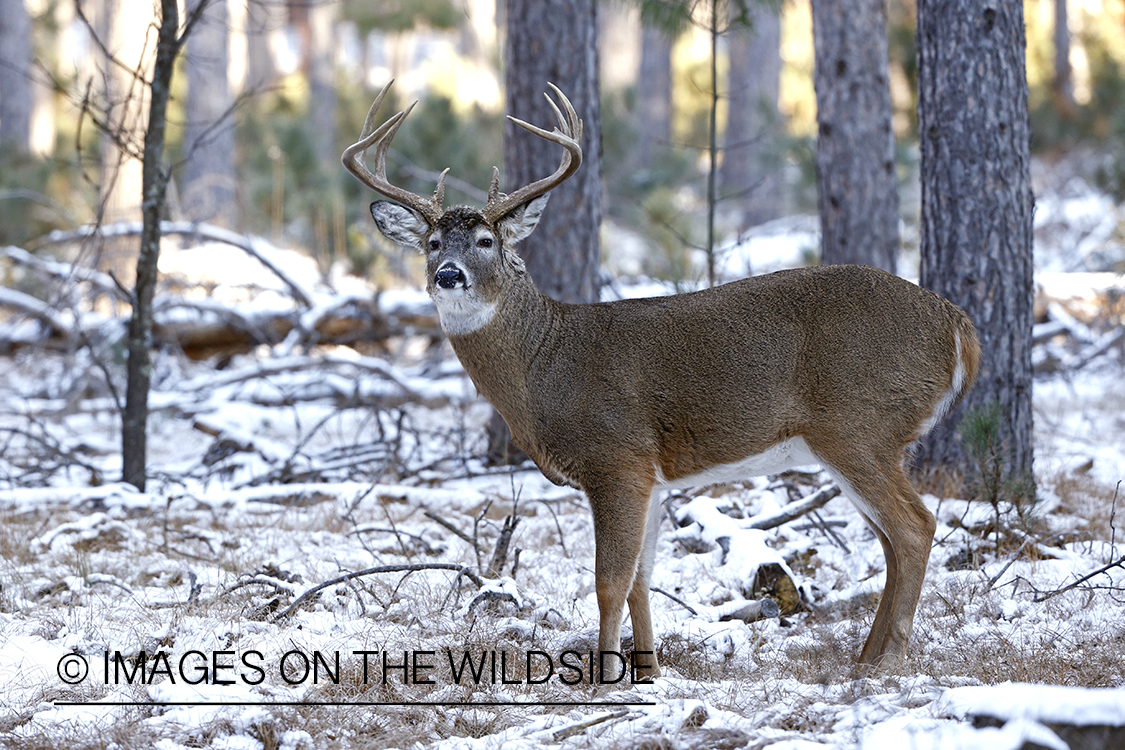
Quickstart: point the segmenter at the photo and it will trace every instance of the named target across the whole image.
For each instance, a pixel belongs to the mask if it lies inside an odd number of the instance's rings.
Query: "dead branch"
[[[780,608],[777,602],[767,597],[756,601],[743,601],[729,602],[716,608],[710,613],[717,621],[722,622],[734,620],[740,620],[748,624],[765,619],[777,618],[780,614]]]
[[[476,543],[474,539],[464,532],[459,529],[450,522],[429,510],[424,510],[423,515],[434,521],[468,543],[476,549]]]
[[[289,290],[294,299],[303,307],[309,308],[313,306],[311,294],[267,257],[265,242],[259,238],[240,234],[214,226],[199,223],[162,221],[160,225],[161,234],[187,236],[228,244],[241,250],[257,260],[280,280]],[[139,222],[124,222],[107,226],[86,226],[70,231],[57,230],[50,233],[39,245],[68,243],[96,237],[105,238],[135,236],[141,234],[142,226]]]
[[[1049,592],[1039,592],[1039,595],[1034,598],[1032,602],[1039,603],[1077,588],[1089,580],[1114,568],[1120,568],[1125,569],[1125,556],[1115,560],[1063,587]]]
[[[507,554],[511,539],[520,517],[514,515],[510,515],[505,518],[502,529],[495,546],[493,555],[485,574],[485,578],[499,578],[506,563]]]
[[[414,572],[428,570],[450,570],[458,572],[458,577],[463,576],[468,578],[480,589],[483,585],[483,580],[465,566],[452,563],[419,563],[411,564],[378,566],[346,574],[322,583],[307,590],[296,599],[284,610],[273,617],[273,622],[278,622],[284,619],[294,612],[304,602],[327,587],[340,584],[363,576],[386,573],[399,572]]]
[[[13,262],[27,267],[44,277],[67,283],[78,281],[88,283],[101,292],[127,304],[131,302],[129,295],[110,275],[87,267],[38,257],[19,247],[8,246],[3,249],[3,255]]]
[[[629,715],[631,711],[627,709],[621,709],[611,712],[589,716],[573,723],[552,731],[550,735],[552,742],[559,743],[592,727],[604,723],[619,720]]]
[[[664,590],[656,587],[651,587],[650,591],[661,594],[662,595],[681,606],[694,616],[698,616],[698,612],[684,601]]]
[[[743,525],[743,528],[764,530],[777,527],[822,507],[830,501],[841,494],[839,486],[834,483],[819,489],[800,501],[790,504],[773,514],[756,516]]]
[[[72,326],[50,305],[30,295],[5,287],[0,287],[0,306],[7,307],[23,313],[40,321],[50,330],[50,334],[67,342],[71,341],[73,337]]]

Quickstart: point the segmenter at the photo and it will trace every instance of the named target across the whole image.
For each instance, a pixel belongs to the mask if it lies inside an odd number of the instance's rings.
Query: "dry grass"
[[[1114,526],[1125,526],[1125,485],[1111,486],[1082,471],[1062,472],[1047,480],[1061,501],[1060,510],[1086,521],[1084,533],[1089,538],[1099,540],[1110,540],[1115,534]],[[1115,535],[1118,540],[1125,540],[1125,533]]]

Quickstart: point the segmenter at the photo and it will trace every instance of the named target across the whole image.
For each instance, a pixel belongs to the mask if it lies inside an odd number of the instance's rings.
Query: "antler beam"
[[[342,155],[342,163],[358,179],[373,190],[418,212],[433,226],[443,215],[444,183],[448,168],[439,175],[434,197],[426,198],[392,185],[386,177],[386,158],[390,144],[402,123],[412,110],[417,101],[406,110],[398,112],[376,129],[374,126],[381,103],[394,81],[390,80],[380,91],[368,113],[359,140],[347,148]],[[373,144],[375,148],[374,173],[365,166],[366,152]]]
[[[558,97],[562,105],[562,111],[547,93],[545,95],[559,122],[559,126],[550,132],[508,115],[508,119],[522,128],[546,140],[563,146],[565,150],[559,167],[552,175],[519,189],[508,196],[499,192],[499,171],[495,167],[487,203],[481,213],[491,224],[516,208],[548,192],[566,180],[578,170],[582,160],[581,138],[582,132],[582,122],[578,117],[570,101],[556,85],[549,83],[550,87]]]

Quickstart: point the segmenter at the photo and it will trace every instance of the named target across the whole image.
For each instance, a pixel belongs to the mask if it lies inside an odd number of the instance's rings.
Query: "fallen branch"
[[[467,577],[480,589],[483,585],[484,581],[465,566],[451,563],[420,563],[412,564],[379,566],[365,569],[346,574],[322,583],[307,590],[296,599],[284,610],[273,617],[273,622],[278,622],[293,613],[304,602],[325,588],[343,583],[363,576],[395,572],[414,572],[428,570],[448,570],[457,571],[459,575]]]
[[[1098,575],[1105,573],[1114,568],[1120,568],[1125,569],[1125,557],[1121,557],[1115,561],[1111,562],[1063,587],[1049,592],[1041,592],[1032,602],[1039,603],[1074,589]]]
[[[71,324],[60,316],[54,307],[32,296],[16,290],[0,286],[0,305],[23,313],[40,321],[50,330],[51,334],[68,342],[74,338]]]
[[[162,236],[175,235],[190,236],[231,245],[240,249],[257,260],[280,280],[299,304],[307,309],[312,307],[311,295],[298,283],[266,257],[267,244],[259,238],[240,234],[214,226],[189,222],[161,221],[160,230]],[[107,238],[141,235],[142,224],[138,222],[124,222],[107,226],[84,226],[72,231],[58,230],[50,233],[40,245],[72,242],[96,237]]]
[[[19,247],[7,246],[2,252],[11,261],[30,268],[42,275],[66,283],[77,281],[89,283],[101,292],[127,304],[131,304],[130,294],[110,275],[84,266],[39,257]]]
[[[775,513],[756,516],[750,519],[742,528],[763,530],[777,527],[822,507],[830,501],[841,494],[839,486],[833,483],[819,489],[800,501],[789,504]]]
[[[611,712],[592,715],[573,723],[551,731],[550,736],[552,742],[559,743],[592,727],[600,724],[621,719],[627,716],[632,712],[628,709],[621,709]]]

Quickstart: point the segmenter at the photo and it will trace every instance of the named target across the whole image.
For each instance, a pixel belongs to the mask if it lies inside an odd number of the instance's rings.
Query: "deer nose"
[[[454,265],[449,264],[438,270],[435,276],[435,283],[440,287],[446,289],[452,289],[459,285],[463,285],[465,281],[465,277],[461,269]]]

